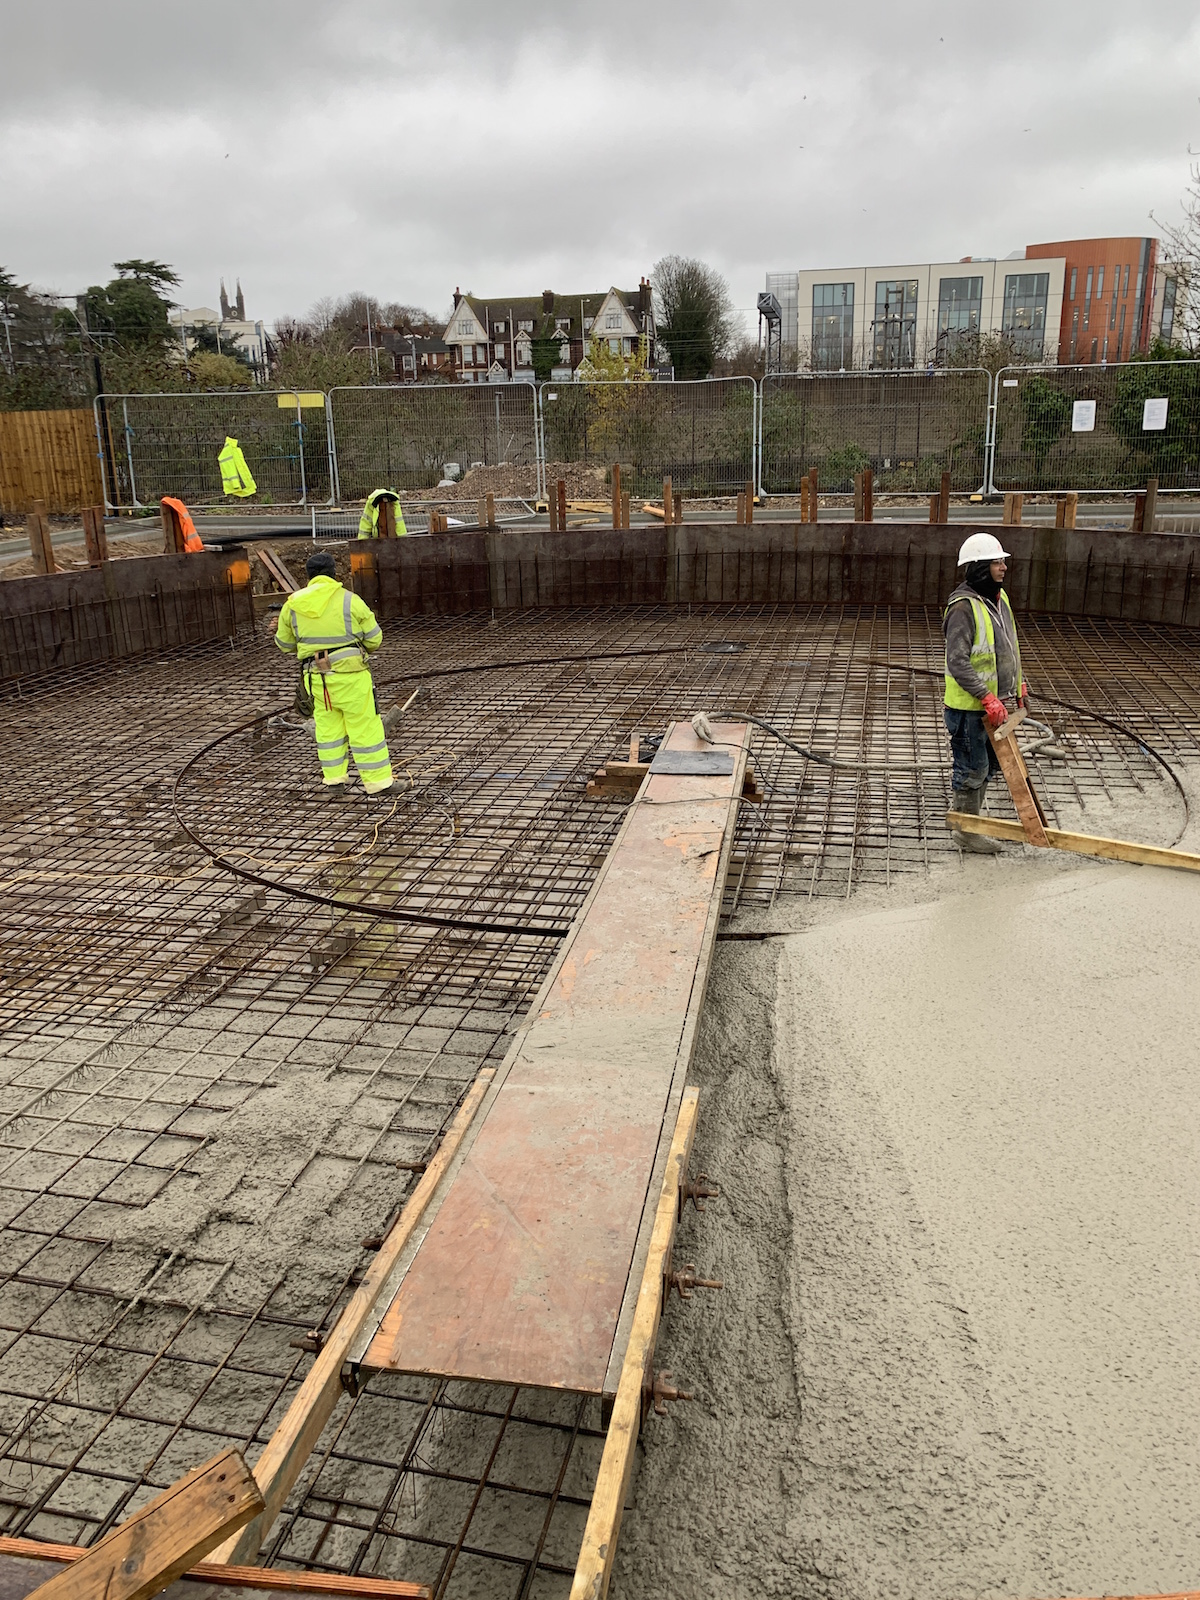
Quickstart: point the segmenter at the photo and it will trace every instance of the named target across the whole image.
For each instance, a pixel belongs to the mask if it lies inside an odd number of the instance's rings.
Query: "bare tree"
[[[1165,264],[1174,270],[1177,284],[1174,321],[1171,334],[1171,343],[1182,346],[1194,355],[1200,354],[1200,225],[1200,162],[1194,160],[1189,171],[1188,183],[1180,202],[1182,219],[1173,226],[1149,214],[1163,234]]]

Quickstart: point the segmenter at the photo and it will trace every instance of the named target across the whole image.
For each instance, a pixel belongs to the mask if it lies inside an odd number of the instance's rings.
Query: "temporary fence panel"
[[[104,395],[96,403],[96,432],[101,437],[102,417],[106,417],[110,445],[104,455],[114,481],[107,485],[108,502],[115,508],[155,505],[163,495],[174,495],[193,508],[226,505],[274,506],[329,502],[332,494],[331,456],[325,395],[315,392],[242,390],[226,392]],[[245,499],[224,495],[218,457],[227,437],[238,440],[258,491]]]
[[[978,491],[986,481],[990,379],[983,369],[942,369],[934,372],[864,371],[767,376],[762,380],[760,406],[761,486],[769,493],[796,493],[809,469],[816,467],[821,490],[850,493],[856,473],[872,468],[876,490],[893,493],[936,492],[944,472],[951,472],[951,487],[957,491]]]
[[[1136,488],[1157,477],[1160,491],[1200,489],[1200,361],[1134,361],[1120,364],[1004,369],[997,375],[992,476],[995,491],[1117,490]]]
[[[97,439],[91,411],[74,409],[26,412],[0,412],[0,512],[19,513],[31,511],[34,500],[43,502],[50,513],[70,513],[102,503],[102,486],[97,453]]]
[[[531,382],[495,384],[453,384],[334,388],[330,393],[329,413],[335,444],[336,478],[340,499],[359,500],[379,487],[413,490],[436,487],[449,464],[455,464],[463,476],[475,465],[529,468],[529,495],[536,493],[538,474],[536,390]]]
[[[692,495],[729,495],[741,489],[755,475],[755,381],[744,377],[676,382],[571,382],[543,384],[540,390],[544,460],[548,463],[578,464],[606,469],[619,462],[623,486],[640,495],[661,493],[663,477],[670,476],[675,490]]]

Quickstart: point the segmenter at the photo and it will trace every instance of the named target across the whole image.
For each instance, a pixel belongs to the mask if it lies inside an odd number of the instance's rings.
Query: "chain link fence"
[[[808,469],[817,467],[821,491],[850,492],[856,474],[870,466],[878,492],[936,492],[943,472],[950,471],[953,490],[975,492],[986,482],[990,378],[982,368],[926,373],[880,371],[768,376],[761,381],[760,485],[767,493],[797,493]]]
[[[324,395],[288,391],[241,391],[104,395],[93,406],[108,504],[115,510],[156,505],[163,495],[176,496],[195,509],[237,503],[224,496],[218,458],[227,436],[238,440],[257,485],[256,506],[327,503],[332,499],[331,446]]]
[[[664,477],[670,476],[675,490],[692,495],[733,495],[753,477],[756,428],[756,385],[751,377],[679,382],[578,382],[542,384],[540,391],[544,460],[607,468],[619,462],[623,487],[638,495],[660,494]]]
[[[459,384],[336,388],[329,395],[268,391],[100,396],[94,407],[107,502],[114,510],[150,506],[169,493],[200,509],[232,504],[222,493],[218,456],[227,436],[238,439],[258,486],[254,506],[329,505],[362,500],[373,489],[389,485],[409,494],[436,488],[448,465],[526,468],[543,496],[547,460],[605,469],[619,462],[624,486],[636,495],[657,495],[665,476],[686,496],[731,496],[753,478],[767,494],[795,494],[812,466],[824,493],[850,493],[856,473],[870,465],[879,493],[933,494],[948,470],[953,491],[1127,492],[1156,477],[1161,491],[1200,491],[1200,361],[1183,360],[1074,367],[1005,368],[993,381],[983,369],[788,375],[681,382]],[[504,494],[526,495],[519,483]]]
[[[997,491],[1119,490],[1143,487],[1148,479],[1157,478],[1161,491],[1200,489],[1200,362],[1183,360],[1069,367],[1007,368],[996,375],[991,486]]]
[[[380,486],[411,490],[436,488],[448,463],[456,464],[463,475],[473,466],[531,466],[540,480],[536,389],[531,382],[482,385],[456,384],[334,388],[329,394],[329,413],[335,440],[335,473],[340,499],[359,500]]]

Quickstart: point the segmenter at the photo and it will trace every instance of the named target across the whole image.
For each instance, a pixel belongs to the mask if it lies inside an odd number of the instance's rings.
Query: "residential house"
[[[391,356],[396,380],[404,383],[444,380],[449,376],[454,353],[444,339],[418,335],[402,329],[383,327],[375,330],[380,350]]]
[[[644,277],[635,291],[612,287],[606,292],[566,296],[547,289],[540,296],[492,299],[454,291],[454,310],[444,335],[456,378],[468,382],[533,380],[533,343],[535,338],[556,337],[559,341],[558,360],[552,374],[555,381],[568,381],[585,357],[592,336],[604,337],[614,354],[633,355],[641,338],[648,340],[648,361],[654,363],[656,333],[650,282]]]

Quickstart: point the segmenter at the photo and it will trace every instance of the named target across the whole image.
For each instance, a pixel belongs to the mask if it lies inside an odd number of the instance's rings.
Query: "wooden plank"
[[[1021,525],[1023,510],[1023,494],[1012,492],[1006,492],[1004,498],[1004,504],[1002,518],[1002,526],[1017,526]]]
[[[1007,720],[998,728],[991,731],[994,740],[1008,738],[1017,730],[1026,718],[1028,714],[1026,708],[1018,706],[1008,715]]]
[[[180,1576],[183,1582],[283,1593],[340,1597],[344,1600],[429,1600],[432,1591],[425,1585],[408,1581],[240,1565],[225,1565],[213,1562],[199,1562]],[[86,1547],[0,1535],[0,1555],[66,1565],[79,1561],[90,1553]]]
[[[634,1317],[569,1600],[603,1600],[607,1593],[641,1424],[643,1397],[665,1301],[665,1282],[697,1120],[699,1090],[690,1086],[684,1090],[659,1194],[649,1250],[640,1283]]]
[[[873,469],[867,466],[863,473],[863,516],[862,520],[869,523],[873,521]]]
[[[733,756],[732,773],[701,776],[649,773],[526,1021],[497,1090],[427,1231],[403,1269],[396,1293],[360,1357],[362,1369],[426,1373],[598,1394],[613,1393],[623,1351],[617,1337],[626,1303],[636,1300],[637,1264],[652,1227],[657,1164],[664,1156],[687,1069],[716,933],[729,850],[744,782],[748,735],[744,724],[718,724],[716,738]],[[685,722],[670,727],[663,748],[691,753],[705,749]]]
[[[435,1154],[309,1372],[285,1416],[254,1465],[254,1476],[266,1504],[260,1514],[216,1551],[217,1561],[228,1562],[251,1559],[257,1552],[314,1447],[341,1394],[341,1369],[353,1342],[373,1308],[386,1281],[429,1204],[481,1104],[495,1073],[492,1067],[480,1071]]]
[[[57,572],[45,503],[36,499],[26,517],[26,525],[32,558],[36,573],[48,575]]]
[[[1098,836],[1091,836],[1047,827],[1045,831],[1048,845],[1053,848],[1107,859],[1200,872],[1200,855],[1169,848],[1150,846]],[[947,813],[947,825],[952,828],[1015,842],[1026,842],[1021,824],[1004,819],[982,816],[972,816],[952,811]]]
[[[1142,531],[1146,533],[1154,533],[1155,529],[1158,486],[1159,478],[1151,478],[1147,482],[1143,512]]]
[[[89,566],[96,567],[102,565],[108,558],[103,506],[83,508],[81,517]]]
[[[558,525],[560,531],[566,531],[567,509],[566,484],[565,479],[559,479],[556,488],[556,499],[558,515]]]
[[[290,572],[276,550],[269,544],[256,543],[250,548],[273,579],[285,593],[298,593],[298,587]]]
[[[612,525],[614,530],[619,530],[621,526],[621,480],[619,463],[613,463],[611,475],[612,513]]]
[[[938,500],[938,513],[937,520],[939,524],[948,524],[950,519],[949,515],[950,509],[951,472],[945,471],[941,476]]]
[[[1004,738],[995,738],[995,730],[988,729],[988,733],[1019,817],[1026,840],[1031,844],[1043,848],[1048,845],[1044,815],[1030,783],[1015,732]]]
[[[382,539],[396,539],[395,501],[386,499],[379,502],[379,512],[377,526],[378,537]]]
[[[754,500],[754,486],[752,480],[747,480],[744,489],[745,521],[746,525],[753,525]]]
[[[862,523],[865,519],[864,474],[860,472],[854,476],[854,519],[856,523]]]
[[[817,523],[819,519],[819,513],[818,490],[819,486],[818,470],[815,466],[810,469],[808,474],[809,494],[808,520],[812,523]]]
[[[672,479],[669,475],[663,478],[663,515],[664,523],[669,524],[673,522]]]
[[[206,1555],[233,1530],[241,1528],[262,1509],[263,1501],[257,1484],[237,1449],[227,1449],[205,1464],[192,1470],[93,1546],[85,1554],[32,1592],[40,1600],[149,1600]]]

